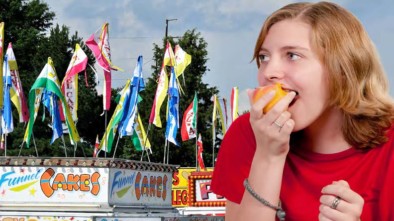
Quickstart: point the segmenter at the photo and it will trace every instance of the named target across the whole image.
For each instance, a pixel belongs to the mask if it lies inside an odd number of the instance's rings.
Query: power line
[[[112,41],[114,39],[122,40],[137,39],[142,39],[155,38],[153,37],[146,36],[136,37],[111,37],[113,36],[110,37]]]

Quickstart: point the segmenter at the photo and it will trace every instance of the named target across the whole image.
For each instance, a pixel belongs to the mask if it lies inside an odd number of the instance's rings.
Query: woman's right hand
[[[255,136],[257,149],[256,152],[260,152],[264,156],[272,159],[280,157],[284,157],[285,158],[289,150],[289,145],[290,135],[294,127],[294,122],[291,118],[291,114],[287,110],[289,105],[296,95],[294,92],[290,92],[277,103],[267,113],[263,114],[263,109],[270,101],[274,96],[275,92],[271,91],[264,95],[257,101],[254,104],[252,101],[254,90],[247,90],[251,106],[250,113],[250,122]]]

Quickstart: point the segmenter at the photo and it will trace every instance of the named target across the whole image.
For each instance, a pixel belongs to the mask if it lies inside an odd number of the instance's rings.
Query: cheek
[[[257,74],[258,85],[261,86],[265,85],[265,80],[262,70],[262,68],[259,68]]]

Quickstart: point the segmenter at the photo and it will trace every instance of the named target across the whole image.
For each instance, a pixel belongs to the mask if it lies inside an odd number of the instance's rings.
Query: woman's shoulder
[[[235,128],[237,129],[246,127],[250,127],[250,120],[249,122],[250,117],[250,113],[249,112],[244,114],[243,114],[238,117],[230,126],[229,129],[236,127]]]
[[[387,141],[381,145],[386,151],[388,151],[392,152],[393,155],[394,153],[394,124],[392,124],[392,125],[386,132]]]

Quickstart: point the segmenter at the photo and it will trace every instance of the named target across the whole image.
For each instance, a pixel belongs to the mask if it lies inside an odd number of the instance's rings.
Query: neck
[[[346,141],[342,132],[341,126],[343,121],[343,116],[341,112],[336,108],[328,108],[318,119],[302,132],[302,141],[301,146],[313,152],[325,154],[335,153],[343,151],[351,148],[350,144]]]

